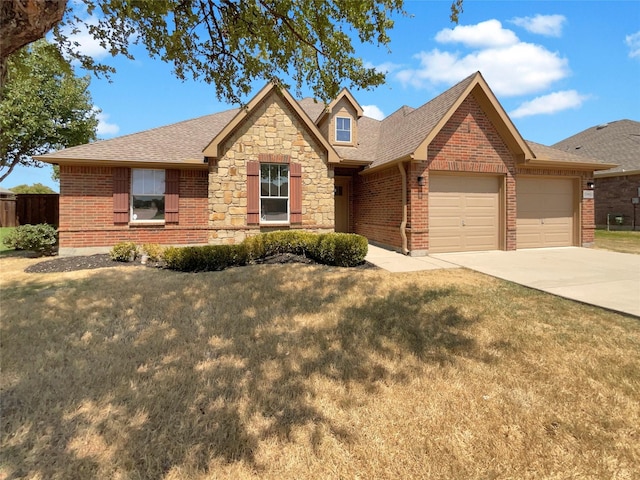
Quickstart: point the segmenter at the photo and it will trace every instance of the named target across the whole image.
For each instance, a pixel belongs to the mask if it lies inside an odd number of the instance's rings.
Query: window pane
[[[279,165],[279,196],[284,197],[288,196],[288,185],[289,165]]]
[[[165,170],[135,169],[132,172],[132,194],[149,195],[163,195],[165,188]]]
[[[164,195],[132,195],[132,220],[136,221],[149,220],[164,220]]]
[[[351,141],[351,119],[343,117],[336,117],[336,141],[340,141],[347,142]]]
[[[270,177],[270,196],[279,196],[279,165],[269,165]]]
[[[261,179],[261,196],[268,196],[269,194],[269,165],[261,165],[260,167]]]
[[[288,222],[288,199],[264,198],[261,201],[261,213],[262,221],[269,222],[281,222],[285,223]]]

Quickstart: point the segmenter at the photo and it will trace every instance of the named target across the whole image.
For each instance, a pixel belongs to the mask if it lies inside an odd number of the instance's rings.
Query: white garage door
[[[530,248],[564,246],[574,245],[574,224],[575,204],[574,181],[570,179],[557,179],[525,177],[516,180],[517,200],[517,249]]]
[[[499,248],[500,217],[500,203],[499,199],[500,177],[437,175],[431,174],[429,182],[429,253],[468,251],[495,250]]]

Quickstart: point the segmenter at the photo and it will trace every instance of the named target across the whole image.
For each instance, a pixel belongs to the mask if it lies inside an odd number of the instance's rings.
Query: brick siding
[[[607,214],[613,214],[609,222],[614,223],[613,215],[622,215],[623,219],[622,228],[629,229],[634,225],[634,213],[636,230],[640,229],[640,205],[634,207],[631,201],[632,198],[638,197],[638,190],[640,187],[640,174],[638,175],[622,175],[614,177],[595,177],[595,222],[598,227],[603,227],[607,225]],[[614,227],[618,228],[617,223]]]
[[[61,248],[73,248],[111,246],[122,241],[132,241],[138,243],[156,243],[169,245],[206,243],[208,235],[207,228],[207,170],[182,170],[180,175],[179,206],[179,222],[174,225],[113,225],[113,171],[111,167],[71,166],[60,165],[60,209],[59,242]]]

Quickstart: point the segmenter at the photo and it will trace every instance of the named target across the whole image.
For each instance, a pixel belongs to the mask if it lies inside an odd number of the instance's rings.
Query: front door
[[[350,233],[349,216],[350,181],[350,177],[335,177],[334,197],[335,209],[335,231],[337,232]]]

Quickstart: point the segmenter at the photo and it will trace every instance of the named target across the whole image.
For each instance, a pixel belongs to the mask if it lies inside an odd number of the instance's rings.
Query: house
[[[624,119],[591,127],[555,144],[554,147],[565,151],[611,163],[617,164],[616,168],[595,172],[595,222],[597,226],[602,227],[608,224],[614,224],[623,228],[640,230],[640,206],[637,202],[640,195],[640,122]]]
[[[130,135],[71,148],[37,158],[60,166],[60,210],[59,239],[61,250],[85,247],[109,246],[123,240],[167,244],[233,244],[259,232],[281,229],[303,229],[316,232],[353,232],[366,236],[371,242],[417,256],[435,252],[489,250],[571,245],[592,245],[594,232],[592,193],[589,189],[595,171],[614,166],[524,140],[478,71],[419,108],[403,107],[381,121],[366,117],[356,99],[345,89],[326,107],[309,98],[297,101],[285,90],[269,83],[244,107]]]

